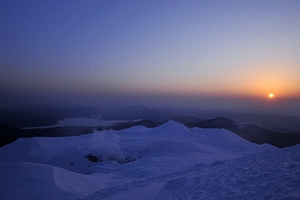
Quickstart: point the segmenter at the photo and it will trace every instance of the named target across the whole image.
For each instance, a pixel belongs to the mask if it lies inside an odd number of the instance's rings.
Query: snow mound
[[[54,179],[53,175],[53,171],[56,167],[35,163],[26,163],[20,162],[18,163],[0,163],[1,181],[0,191],[1,195],[1,199],[16,199],[14,200],[23,199],[64,199],[75,196],[62,190],[56,185]]]
[[[277,149],[274,146],[267,144],[258,145],[250,142],[242,138],[236,134],[231,132],[231,131],[224,129],[209,129],[197,128],[193,128],[192,130],[199,135],[202,146],[206,148],[208,151],[212,151],[217,153],[217,151],[221,151],[218,153],[228,154],[226,153],[232,154],[233,151],[236,154],[243,155],[247,155],[255,153],[263,152],[267,150]]]
[[[164,140],[159,140],[157,141],[156,141],[139,150],[140,157],[157,157],[165,155],[175,155],[177,156],[182,155],[180,156],[185,155],[189,153],[192,153],[196,151],[200,151],[200,148],[196,145],[191,143],[185,142],[175,142]]]
[[[209,179],[220,181],[224,184],[233,176],[225,171],[220,172],[226,176],[215,180],[221,174],[213,174],[217,171],[229,168],[240,170],[252,170],[254,163],[264,164],[260,158],[255,156],[277,148],[270,145],[259,145],[246,141],[230,131],[222,129],[204,129],[196,128],[190,129],[179,123],[171,120],[161,126],[153,128],[147,128],[139,126],[117,131],[107,130],[84,135],[68,137],[41,137],[21,139],[0,148],[0,161],[1,185],[0,190],[4,195],[5,199],[19,199],[14,191],[21,190],[18,194],[30,199],[62,199],[87,197],[98,199],[110,198],[115,199],[140,199],[165,197],[171,199],[178,199],[179,191],[183,191],[182,195],[187,195],[188,199],[193,197],[184,192],[194,184],[199,188],[198,181],[192,177],[205,177],[209,184],[213,184]],[[287,161],[284,169],[294,169],[295,164]],[[247,160],[248,156],[252,163],[241,164],[242,158]],[[247,167],[242,165],[248,165],[252,168]],[[207,184],[202,180],[202,184]],[[239,176],[243,177],[242,172]],[[49,188],[49,192],[45,191]]]
[[[72,172],[59,168],[54,168],[53,173],[54,180],[56,185],[62,190],[72,194],[83,195],[89,195],[101,189],[104,189],[112,179],[111,175],[98,174],[90,175],[85,175]]]
[[[30,162],[41,163],[59,167],[76,172],[84,172],[87,167],[94,164],[87,158],[87,155],[92,155],[102,159],[100,161],[113,160],[121,163],[125,162],[125,159],[119,145],[120,140],[118,135],[111,131],[93,132],[95,133],[80,136],[66,137],[56,137],[48,138],[50,137],[22,138],[10,144],[5,146],[0,149],[0,162]]]
[[[161,136],[170,135],[171,133],[172,137],[177,136],[185,136],[191,134],[192,132],[189,128],[184,125],[173,120],[169,120],[169,121],[153,129],[152,128],[152,133],[157,133],[161,135]]]
[[[113,179],[111,175],[96,174],[92,175],[85,175],[72,172],[59,168],[47,165],[35,163],[17,162],[19,163],[0,163],[1,178],[1,182],[6,184],[1,184],[0,190],[2,198],[0,199],[66,199],[72,197],[81,197],[92,194],[97,191],[105,188]]]

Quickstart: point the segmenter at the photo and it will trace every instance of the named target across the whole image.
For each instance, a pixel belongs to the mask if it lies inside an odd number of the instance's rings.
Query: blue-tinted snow
[[[230,131],[223,129],[202,129],[198,128],[190,129],[179,123],[170,121],[161,126],[154,128],[147,128],[139,126],[119,131],[105,131],[79,136],[54,138],[34,138],[20,139],[0,149],[0,165],[1,181],[0,190],[3,199],[36,199],[40,197],[44,199],[149,199],[294,199],[300,198],[300,145],[283,149],[279,149],[267,144],[259,145],[248,142]],[[84,157],[89,153],[101,157],[103,162],[93,163]]]

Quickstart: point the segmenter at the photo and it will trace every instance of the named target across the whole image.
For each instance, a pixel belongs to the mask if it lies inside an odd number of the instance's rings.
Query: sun
[[[274,94],[272,93],[271,92],[268,96],[270,97],[268,98],[274,98]]]

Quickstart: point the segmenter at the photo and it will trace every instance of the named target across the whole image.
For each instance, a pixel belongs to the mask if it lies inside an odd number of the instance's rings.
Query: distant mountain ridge
[[[183,124],[189,128],[197,127],[202,128],[213,128],[226,129],[253,143],[260,144],[268,143],[274,146],[281,148],[295,145],[300,143],[300,134],[291,134],[283,133],[272,131],[267,130],[257,126],[249,124],[240,124],[230,119],[224,117],[220,117],[208,120],[203,120],[193,117],[176,117],[172,119]],[[34,137],[41,136],[48,137],[71,136],[84,134],[91,133],[94,128],[98,130],[107,129],[120,130],[131,127],[136,126],[144,126],[148,128],[153,128],[166,123],[169,119],[155,121],[153,120],[141,120],[130,122],[116,124],[109,127],[63,127],[36,129],[27,130],[18,128],[7,124],[0,124],[0,132],[1,146],[10,143],[14,141],[18,138]],[[133,109],[129,107],[128,109]],[[143,106],[140,108],[144,108]],[[137,107],[133,107],[134,109]]]
[[[140,103],[135,103],[123,109],[113,110],[107,110],[102,113],[102,119],[107,120],[136,120],[140,119],[147,120],[152,120],[170,117],[170,114],[166,113],[162,111],[150,108]]]
[[[236,122],[244,124],[252,124],[265,129],[277,132],[296,134],[300,134],[300,116],[285,115],[260,113],[241,113],[233,111],[224,111],[204,110],[177,108],[157,108],[155,109],[144,105],[140,103],[135,103],[125,108],[117,107],[111,107],[73,106],[36,106],[24,108],[17,110],[0,109],[0,123],[7,123],[22,128],[55,125],[57,121],[69,118],[75,118],[79,117],[94,118],[102,120],[125,120],[129,121],[136,120],[140,120],[165,121],[172,118],[182,123],[191,122],[191,120],[196,121],[200,121],[200,119],[212,119],[221,116],[234,120]]]
[[[274,146],[281,148],[295,145],[300,143],[300,134],[291,134],[283,133],[272,131],[267,130],[257,126],[250,124],[240,124],[230,119],[223,117],[197,122],[184,124],[189,127],[212,128],[223,128],[231,131],[235,133],[241,137],[251,142],[259,144],[268,143]]]

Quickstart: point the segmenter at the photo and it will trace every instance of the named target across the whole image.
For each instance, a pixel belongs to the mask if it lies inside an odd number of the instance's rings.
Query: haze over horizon
[[[140,102],[150,106],[172,106],[200,108],[258,110],[272,110],[296,113],[300,111],[300,37],[300,1],[283,1],[277,0],[255,1],[175,1],[123,1],[119,0],[105,1],[12,1],[0,2],[0,97],[0,108],[12,108],[35,105],[85,105],[100,106],[128,105],[134,102]],[[273,98],[268,97],[273,94]]]

